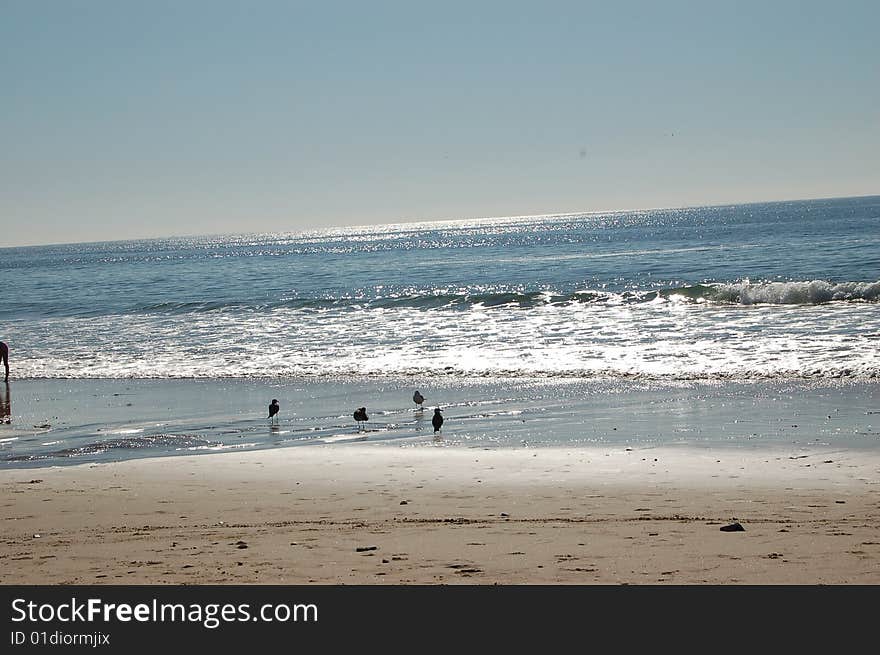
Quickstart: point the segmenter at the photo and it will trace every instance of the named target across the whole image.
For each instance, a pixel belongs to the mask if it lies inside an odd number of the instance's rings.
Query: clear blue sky
[[[0,0],[0,227],[3,246],[189,234],[300,230],[323,226],[878,194],[880,185],[880,1],[658,2],[293,2],[201,0]]]

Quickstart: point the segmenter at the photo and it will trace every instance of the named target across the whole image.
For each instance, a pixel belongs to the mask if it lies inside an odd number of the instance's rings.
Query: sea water
[[[411,412],[404,402],[416,387],[454,415],[456,403],[485,402],[495,411],[553,413],[559,417],[544,428],[508,430],[514,424],[494,418],[456,438],[506,444],[590,439],[575,411],[542,400],[536,389],[553,385],[556,398],[592,383],[579,399],[603,389],[626,394],[642,389],[709,388],[723,383],[784,385],[795,381],[821,389],[848,382],[862,390],[864,413],[873,412],[880,368],[880,196],[673,209],[415,223],[274,234],[253,234],[13,248],[0,250],[4,300],[0,307],[0,338],[10,345],[13,386],[23,391],[11,414],[12,428],[27,432],[53,421],[34,410],[39,382],[91,390],[102,381],[153,382],[149,393],[159,393],[163,382],[199,379],[226,388],[232,379],[248,388],[246,408],[220,399],[235,412],[214,416],[218,429],[152,431],[161,451],[184,432],[200,441],[193,448],[225,445],[220,432],[263,412],[268,388],[317,389],[327,397],[339,385],[360,385],[361,392],[294,417],[290,408],[310,394],[285,398],[287,427],[325,438],[346,435],[353,422],[348,417],[369,387],[372,406]],[[56,451],[107,442],[102,435],[73,421]],[[23,448],[23,434],[0,434],[0,458],[52,453],[50,446]],[[381,423],[383,436],[416,419],[408,413]],[[191,408],[177,408],[196,422],[206,418]],[[395,388],[392,405],[377,390]],[[479,398],[457,398],[463,388]]]

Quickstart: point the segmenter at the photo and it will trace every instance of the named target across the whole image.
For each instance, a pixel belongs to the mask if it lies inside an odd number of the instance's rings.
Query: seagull
[[[425,399],[418,389],[417,389],[413,395],[413,400],[418,406],[419,410],[423,409],[422,404]]]
[[[434,416],[432,418],[432,424],[434,428],[435,433],[440,431],[443,423],[444,422],[444,418],[441,414],[440,408],[435,408],[434,412]]]
[[[269,419],[272,420],[279,413],[280,407],[277,399],[273,399],[269,407]],[[275,418],[274,421],[278,421]]]
[[[361,407],[356,410],[353,415],[354,419],[359,423],[359,429],[362,429],[364,424],[368,421],[368,417],[365,407]]]

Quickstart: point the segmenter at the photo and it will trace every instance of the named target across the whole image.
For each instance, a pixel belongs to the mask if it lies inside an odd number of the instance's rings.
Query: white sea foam
[[[853,282],[833,283],[820,280],[805,282],[780,282],[754,283],[744,282],[716,286],[715,300],[734,302],[746,305],[763,303],[772,304],[816,304],[837,301],[877,301],[880,297],[880,282]]]
[[[464,311],[452,308],[424,310],[408,307],[359,311],[347,309],[312,312],[283,308],[263,313],[251,312],[233,316],[211,312],[185,316],[163,317],[144,315],[42,321],[27,332],[35,345],[30,355],[27,348],[15,359],[18,377],[55,378],[211,378],[245,376],[274,377],[336,375],[351,376],[414,375],[603,376],[697,378],[756,377],[880,377],[880,304],[871,302],[830,302],[823,304],[714,304],[668,301],[659,296],[652,303],[578,303],[537,305],[527,309],[474,305]],[[810,289],[807,283],[744,287],[781,298]],[[836,291],[870,293],[877,285],[852,285]]]

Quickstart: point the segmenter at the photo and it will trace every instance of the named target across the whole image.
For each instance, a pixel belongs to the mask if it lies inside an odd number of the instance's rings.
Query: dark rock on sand
[[[720,527],[720,531],[731,532],[741,531],[745,531],[744,527],[738,522],[734,522],[734,523]]]

